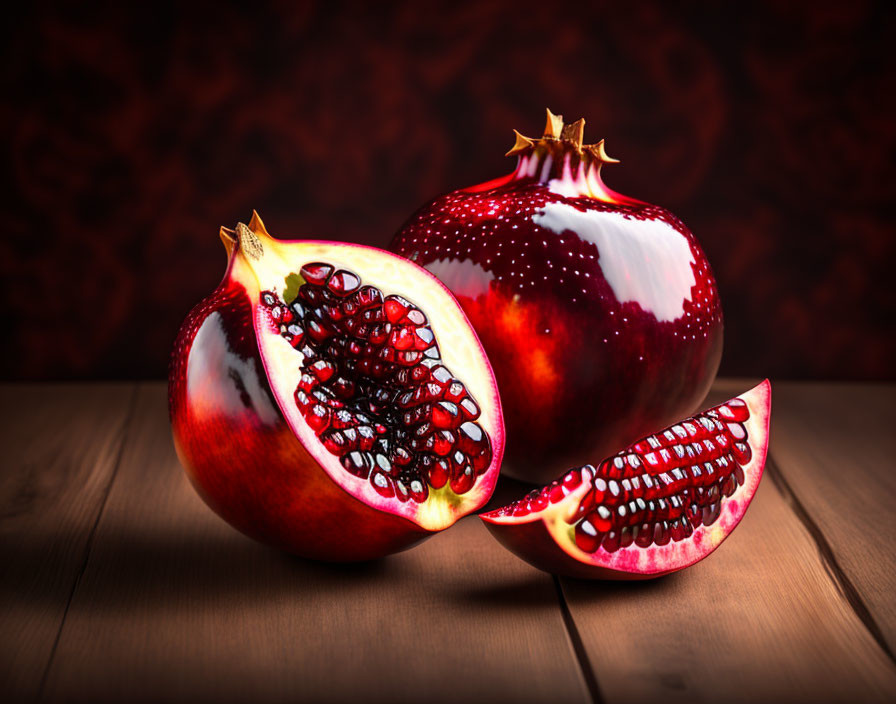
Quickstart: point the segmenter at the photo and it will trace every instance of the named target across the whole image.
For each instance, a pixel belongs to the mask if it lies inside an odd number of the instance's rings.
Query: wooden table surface
[[[896,423],[896,386],[773,383],[772,436],[766,476],[741,526],[717,552],[691,569],[657,580],[639,583],[598,583],[554,578],[527,565],[495,543],[478,519],[472,516],[414,549],[370,564],[331,566],[303,561],[254,543],[219,520],[192,491],[175,456],[169,431],[163,383],[2,386],[0,501],[0,590],[0,701],[493,702],[896,702],[896,573],[894,556],[896,480],[892,452]],[[717,383],[708,402],[716,402],[747,389],[750,381],[724,380]],[[495,501],[516,497],[522,486],[503,481]]]

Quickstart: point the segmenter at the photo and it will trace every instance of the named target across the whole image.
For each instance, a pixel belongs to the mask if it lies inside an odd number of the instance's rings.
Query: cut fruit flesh
[[[645,438],[600,463],[596,469],[590,465],[569,471],[564,477],[514,503],[481,516],[493,534],[507,547],[540,569],[573,576],[608,579],[634,579],[654,577],[692,565],[717,548],[740,521],[757,488],[764,468],[767,448],[770,405],[770,386],[767,380],[746,393]]]
[[[493,376],[475,334],[454,299],[435,278],[398,256],[373,248],[329,242],[273,240],[256,216],[249,226],[221,235],[240,241],[240,254],[232,259],[230,276],[242,284],[252,302],[259,349],[277,404],[296,436],[321,467],[344,490],[367,505],[407,519],[428,531],[441,530],[487,501],[496,480],[503,448],[503,421]],[[388,410],[393,400],[403,406],[399,415]],[[352,385],[366,396],[350,398]],[[410,458],[403,465],[402,443]],[[413,303],[401,296],[412,293]],[[372,396],[380,394],[380,408]]]
[[[476,422],[480,415],[479,407],[460,381],[441,362],[440,350],[425,314],[409,300],[397,295],[384,296],[379,289],[362,284],[359,276],[320,261],[303,266],[299,274],[305,280],[293,301],[286,302],[273,291],[262,291],[262,303],[283,338],[299,351],[303,373],[294,395],[295,403],[324,446],[338,458],[346,471],[368,481],[380,495],[423,504],[432,490],[440,490],[447,483],[456,495],[466,494],[491,463],[492,453],[488,436]]]

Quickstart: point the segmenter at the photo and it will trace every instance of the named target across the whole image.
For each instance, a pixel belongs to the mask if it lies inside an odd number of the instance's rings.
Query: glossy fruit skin
[[[407,548],[432,534],[404,518],[373,509],[349,495],[331,480],[293,434],[277,406],[264,373],[251,318],[251,304],[242,285],[226,276],[220,287],[191,311],[181,328],[174,347],[169,374],[169,410],[176,450],[190,480],[204,501],[227,522],[254,539],[301,556],[328,561],[352,561],[372,559]]]
[[[532,483],[546,483],[565,468],[611,454],[634,439],[693,411],[705,396],[715,376],[721,356],[723,328],[720,302],[710,266],[696,239],[678,218],[661,208],[607,191],[604,199],[555,187],[553,179],[528,176],[522,166],[508,177],[439,197],[419,210],[399,231],[389,248],[430,270],[454,293],[477,332],[495,371],[504,408],[507,439],[503,472]],[[652,236],[652,222],[685,238],[693,262],[672,258],[645,268],[624,253],[638,253],[639,243]],[[659,316],[617,292],[626,288],[625,275],[640,277],[640,292],[654,288],[653,300],[666,309]],[[612,222],[602,235],[584,221],[593,216]],[[681,297],[681,281],[693,276],[693,286]],[[564,214],[565,220],[550,217],[548,212]],[[670,288],[663,283],[667,279],[680,282]]]

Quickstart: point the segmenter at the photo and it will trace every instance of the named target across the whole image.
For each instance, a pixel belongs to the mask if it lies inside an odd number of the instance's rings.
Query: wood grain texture
[[[893,439],[896,426],[896,385],[786,383],[775,386],[774,432],[771,437],[771,452],[790,492],[830,547],[835,561],[857,592],[892,653],[896,651],[896,552],[893,548],[892,537],[896,524],[896,463],[893,458]]]
[[[640,583],[603,584],[560,579],[567,604],[606,702],[784,701],[793,702],[896,701],[896,668],[860,621],[827,572],[814,541],[772,481],[766,475],[741,525],[715,553],[690,569],[656,580]],[[728,385],[717,388],[707,403],[719,402],[730,395]],[[773,400],[773,425],[777,418]],[[750,387],[746,383],[734,393]]]
[[[409,552],[370,564],[331,566],[302,561],[258,545],[231,529],[207,509],[190,487],[174,455],[165,410],[163,387],[143,387],[120,468],[95,535],[89,561],[71,604],[44,692],[46,701],[66,700],[73,695],[88,701],[332,701],[435,702],[448,701],[581,702],[590,699],[566,632],[551,577],[531,570],[491,540],[478,519],[468,519]]]
[[[11,702],[36,698],[54,647],[69,599],[84,564],[90,536],[114,473],[124,434],[124,429],[134,389],[132,384],[92,385],[0,386],[0,445],[3,457],[0,475],[0,587],[2,594],[0,621],[0,700]]]

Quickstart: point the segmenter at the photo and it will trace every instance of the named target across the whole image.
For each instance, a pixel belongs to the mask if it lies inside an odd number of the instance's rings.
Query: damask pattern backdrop
[[[410,212],[437,194],[500,175],[513,167],[501,154],[511,145],[511,127],[531,134],[541,129],[546,105],[569,118],[587,117],[586,138],[606,138],[609,153],[623,162],[604,171],[610,187],[670,208],[691,225],[715,267],[726,315],[725,374],[807,378],[894,378],[893,289],[896,124],[893,38],[896,24],[887,3],[672,3],[668,2],[551,4],[518,2],[284,3],[146,3],[23,8],[8,18],[3,51],[2,248],[3,377],[7,379],[162,378],[174,333],[190,307],[217,284],[225,261],[216,228],[246,220],[256,207],[273,234],[347,240],[385,246]]]

